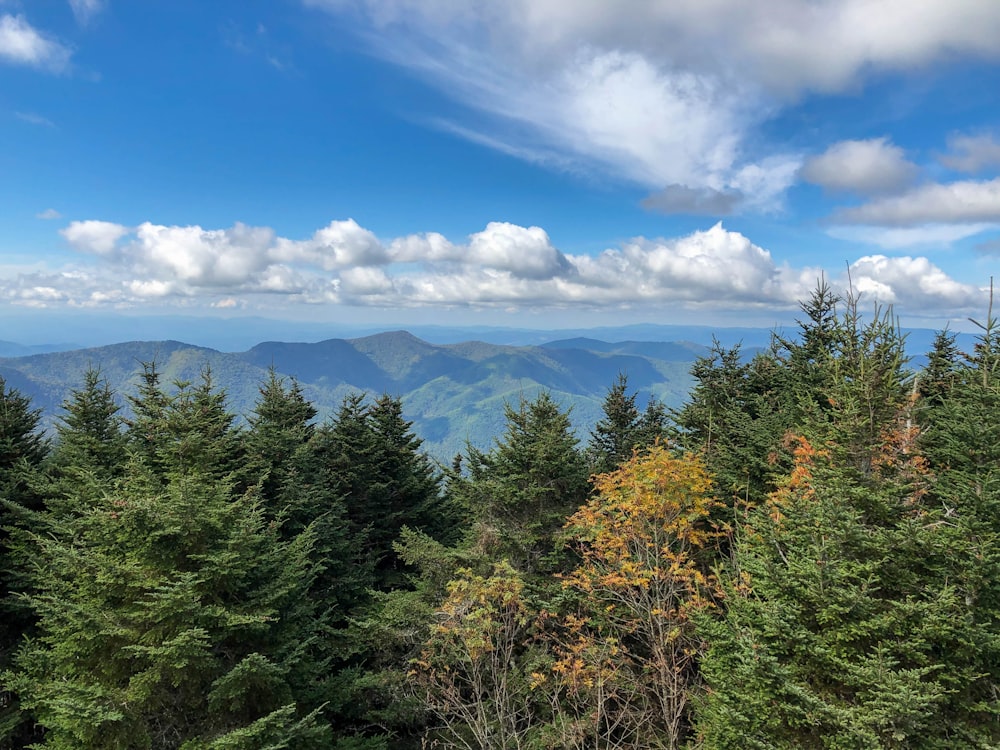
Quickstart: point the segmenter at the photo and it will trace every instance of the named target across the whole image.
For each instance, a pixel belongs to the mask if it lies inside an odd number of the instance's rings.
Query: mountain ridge
[[[280,375],[296,379],[323,419],[333,414],[345,395],[358,390],[374,395],[385,393],[401,398],[406,418],[412,420],[429,453],[444,460],[465,448],[466,439],[479,447],[487,446],[503,427],[503,404],[549,391],[572,415],[579,437],[585,441],[590,428],[600,416],[604,396],[621,371],[627,374],[642,406],[653,395],[670,406],[678,406],[692,385],[688,370],[696,355],[708,351],[691,344],[689,362],[662,360],[636,353],[617,351],[614,342],[592,341],[593,350],[566,346],[514,346],[475,341],[434,345],[406,331],[389,331],[351,339],[330,338],[315,342],[263,341],[242,352],[227,352],[174,340],[135,341],[18,357],[0,358],[0,376],[32,398],[43,412],[45,425],[51,429],[63,403],[91,366],[100,370],[127,409],[127,396],[134,394],[143,365],[154,360],[164,383],[196,380],[207,367],[218,386],[226,391],[231,411],[244,418],[252,412],[259,388],[271,367]]]

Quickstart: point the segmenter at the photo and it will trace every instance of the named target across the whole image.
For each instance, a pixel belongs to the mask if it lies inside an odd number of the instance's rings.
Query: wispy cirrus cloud
[[[71,50],[59,42],[36,29],[22,15],[2,14],[0,18],[0,60],[9,64],[23,65],[53,72],[61,72],[69,65]]]
[[[304,4],[330,12],[357,30],[378,54],[433,84],[469,109],[448,124],[452,132],[508,154],[555,167],[594,172],[649,189],[645,207],[663,212],[709,215],[780,209],[785,192],[796,180],[803,156],[797,151],[759,137],[764,122],[809,93],[839,93],[861,85],[869,75],[887,72],[915,72],[941,59],[972,58],[1000,59],[1000,4],[973,0],[946,3],[885,0],[876,7],[866,0],[783,0],[751,4],[738,0],[624,0],[614,3],[519,0],[501,5],[458,0],[305,0]],[[831,189],[877,193],[899,188],[914,178],[914,168],[896,148],[885,141],[855,144],[814,163],[804,174]],[[854,176],[838,176],[828,168],[837,159],[853,165]]]
[[[74,15],[78,23],[83,26],[87,25],[99,14],[105,10],[107,4],[105,0],[69,0],[69,4]]]

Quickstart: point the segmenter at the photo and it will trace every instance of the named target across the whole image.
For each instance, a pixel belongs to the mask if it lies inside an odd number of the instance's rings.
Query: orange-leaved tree
[[[554,649],[556,658],[551,681],[563,695],[557,706],[575,712],[574,721],[563,722],[575,739],[567,745],[584,747],[680,747],[689,728],[688,703],[698,683],[697,660],[701,647],[690,616],[697,610],[711,606],[719,590],[710,572],[711,550],[722,533],[709,521],[714,504],[708,473],[699,458],[689,455],[678,457],[659,445],[625,463],[619,470],[595,478],[595,495],[568,520],[567,529],[577,548],[581,564],[564,579],[564,586],[581,594],[581,615],[565,618]]]

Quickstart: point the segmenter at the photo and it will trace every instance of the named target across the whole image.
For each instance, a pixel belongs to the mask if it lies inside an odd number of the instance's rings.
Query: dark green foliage
[[[47,728],[45,747],[57,748],[194,747],[266,747],[265,737],[293,737],[305,748],[322,736],[310,722],[298,727],[290,681],[298,665],[300,648],[314,636],[301,598],[309,583],[308,536],[287,545],[267,525],[252,494],[234,498],[225,483],[196,472],[171,478],[164,488],[139,465],[133,465],[121,489],[88,499],[88,511],[64,523],[57,538],[38,537],[37,555],[44,566],[38,571],[32,603],[40,619],[40,634],[21,651],[14,683],[39,722]]]
[[[775,486],[775,480],[787,466],[781,461],[783,436],[789,425],[788,415],[782,407],[780,383],[784,376],[782,364],[771,354],[760,354],[748,363],[743,360],[739,345],[728,349],[716,342],[710,354],[697,360],[692,369],[696,382],[688,403],[673,415],[677,442],[685,449],[702,453],[713,476],[722,508],[728,509],[720,520],[732,523],[734,503],[758,504]]]
[[[784,379],[781,385],[781,393],[792,424],[799,424],[806,419],[817,419],[828,410],[831,404],[828,391],[836,377],[829,367],[845,332],[838,315],[838,304],[843,300],[834,293],[825,279],[821,279],[808,300],[800,304],[806,320],[800,320],[798,334],[795,338],[775,334],[774,348],[783,364]]]
[[[935,337],[932,350],[928,355],[928,364],[918,379],[918,389],[924,409],[941,405],[947,398],[957,378],[960,364],[960,353],[956,344],[956,334],[944,330],[938,332]]]
[[[16,390],[8,388],[5,380],[0,376],[0,470],[3,480],[7,481],[13,478],[13,472],[20,463],[25,462],[31,465],[36,465],[44,459],[48,450],[48,445],[38,429],[40,410],[32,409],[30,400]],[[7,493],[12,491],[9,485],[3,485],[3,490]]]
[[[941,519],[942,529],[948,536],[948,544],[935,561],[948,574],[963,602],[962,620],[965,626],[963,642],[949,655],[956,668],[951,704],[956,716],[966,723],[970,736],[984,738],[984,742],[995,746],[1000,740],[1000,702],[996,687],[1000,682],[1000,476],[1000,331],[991,310],[984,323],[980,324],[981,334],[973,353],[958,363],[944,333],[935,344],[935,354],[945,353],[939,360],[932,355],[924,376],[930,386],[917,413],[923,428],[920,442],[933,474],[927,501]]]
[[[650,397],[644,412],[640,413],[636,404],[637,394],[628,394],[628,379],[625,373],[619,373],[617,381],[608,391],[603,404],[603,417],[593,427],[587,453],[592,473],[603,473],[612,471],[631,458],[634,451],[648,448],[666,437],[668,430],[668,417],[665,405],[654,397]]]
[[[56,426],[57,440],[53,460],[55,470],[72,481],[82,473],[87,473],[99,480],[120,476],[125,467],[126,451],[125,438],[121,431],[122,421],[118,414],[120,408],[108,383],[96,369],[88,369],[84,376],[84,382],[81,388],[73,390],[70,397],[64,402],[63,411]]]
[[[440,496],[440,478],[432,463],[420,450],[421,441],[413,435],[411,423],[403,419],[400,400],[385,395],[368,405],[363,394],[355,394],[345,398],[333,421],[319,430],[313,443],[326,495],[343,501],[347,518],[363,552],[364,560],[372,572],[374,589],[386,590],[404,583],[403,573],[392,546],[404,527],[424,530],[433,535],[447,534],[454,529],[454,515],[447,510]]]
[[[507,558],[514,567],[523,572],[536,572],[546,568],[545,558],[553,551],[554,536],[569,513],[582,503],[588,493],[587,466],[572,430],[568,413],[563,411],[548,393],[543,393],[532,402],[522,400],[517,408],[507,405],[505,409],[507,424],[503,438],[497,440],[491,452],[483,452],[470,447],[466,464],[467,476],[454,479],[451,490],[474,522],[479,545],[494,559]]]
[[[284,519],[284,533],[298,533],[324,511],[309,507],[303,496],[308,479],[308,445],[315,431],[312,423],[317,411],[304,397],[298,384],[293,381],[287,388],[284,380],[272,369],[261,388],[254,414],[249,417],[250,428],[245,435],[246,458],[252,474],[260,478],[261,494],[270,517]]]
[[[151,376],[133,428],[134,455],[120,481],[80,483],[64,507],[73,511],[50,514],[47,533],[32,536],[37,562],[30,601],[39,619],[39,634],[23,645],[11,681],[38,722],[46,728],[44,748],[243,748],[327,746],[327,732],[300,699],[307,693],[302,678],[316,672],[309,660],[321,620],[307,594],[314,575],[311,531],[283,541],[276,524],[268,522],[255,488],[236,492],[228,475],[239,460],[239,446],[221,393],[213,391],[207,374],[201,386],[192,389],[182,383],[174,396],[164,396]]]
[[[619,373],[616,383],[609,389],[603,404],[603,418],[596,423],[592,431],[588,453],[593,473],[602,473],[610,471],[631,457],[634,449],[639,443],[640,415],[636,403],[636,394],[629,394],[627,376],[623,373]]]
[[[832,323],[820,315],[821,332],[788,350],[786,390],[796,395],[793,427],[809,437],[796,439],[796,460],[790,476],[736,528],[725,610],[721,618],[703,618],[701,628],[710,646],[701,668],[710,689],[701,703],[699,729],[707,748],[966,748],[994,746],[998,735],[990,664],[996,664],[996,638],[987,623],[996,616],[974,606],[967,585],[995,579],[980,544],[960,541],[972,531],[958,514],[928,493],[932,481],[918,447],[912,420],[912,384],[903,364],[902,338],[890,316],[877,313],[869,323],[862,324],[850,299],[844,315]]]
[[[32,628],[34,619],[18,599],[18,594],[26,591],[30,584],[25,579],[23,567],[24,560],[14,547],[14,542],[26,529],[34,515],[42,507],[42,498],[38,491],[38,472],[48,452],[48,444],[39,430],[40,411],[31,407],[30,399],[14,389],[8,388],[4,379],[0,376],[0,672],[9,666],[13,652],[19,642]],[[17,697],[4,680],[0,679],[0,747],[15,747],[31,739],[31,725],[21,713]]]

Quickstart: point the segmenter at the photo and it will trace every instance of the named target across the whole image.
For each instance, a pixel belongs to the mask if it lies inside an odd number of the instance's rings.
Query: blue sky
[[[861,293],[863,304],[891,304],[906,324],[935,327],[985,315],[990,278],[1000,269],[1000,2],[993,0],[574,0],[515,0],[487,3],[452,0],[0,0],[0,315],[34,309],[73,313],[240,315],[360,324],[435,323],[551,327],[635,322],[767,325],[790,318],[820,276]]]

